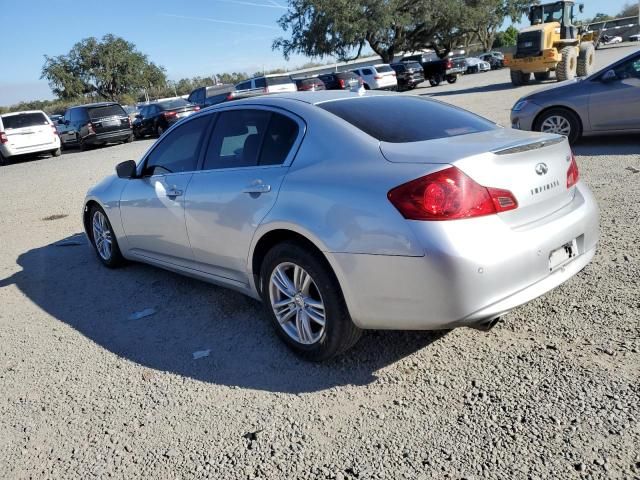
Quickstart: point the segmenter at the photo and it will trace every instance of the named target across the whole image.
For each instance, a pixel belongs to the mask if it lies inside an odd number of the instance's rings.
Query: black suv
[[[233,98],[231,94],[236,90],[234,85],[223,84],[225,85],[220,85],[198,88],[192,91],[187,99],[187,101],[202,108],[221,103]]]
[[[327,90],[349,90],[358,88],[361,83],[360,77],[356,74],[352,72],[339,72],[335,73],[331,73],[318,75],[318,78],[324,83]]]
[[[399,63],[393,63],[389,65],[396,73],[399,91],[414,89],[416,86],[425,81],[424,72],[422,66],[417,62],[401,62]]]
[[[131,142],[133,138],[132,127],[129,117],[120,104],[113,102],[103,102],[72,107],[66,110],[62,119],[58,121],[58,133],[63,147],[78,145],[82,151],[90,146],[121,142]]]

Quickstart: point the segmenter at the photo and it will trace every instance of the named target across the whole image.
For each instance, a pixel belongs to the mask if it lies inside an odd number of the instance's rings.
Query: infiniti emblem
[[[544,163],[538,163],[535,167],[535,172],[539,175],[545,175],[548,171],[548,166]]]

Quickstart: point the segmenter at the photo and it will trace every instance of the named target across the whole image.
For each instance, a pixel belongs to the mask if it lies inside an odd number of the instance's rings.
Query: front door
[[[185,122],[156,144],[144,160],[139,169],[140,178],[129,180],[121,195],[120,206],[123,227],[127,237],[130,254],[174,264],[184,264],[194,260],[186,231],[185,222],[185,198],[190,181],[197,166],[201,144],[211,116],[201,116]]]
[[[187,192],[186,203],[186,224],[195,259],[201,269],[211,274],[244,284],[248,283],[247,268],[248,251],[255,231],[274,204],[280,187],[304,130],[300,121],[292,117],[265,109],[233,108],[220,113],[208,143],[203,163],[203,170],[194,174]]]
[[[608,71],[602,76],[607,75],[612,78],[593,80],[589,104],[589,119],[593,130],[602,132],[616,130],[625,130],[640,129],[640,53],[611,70],[613,74]]]

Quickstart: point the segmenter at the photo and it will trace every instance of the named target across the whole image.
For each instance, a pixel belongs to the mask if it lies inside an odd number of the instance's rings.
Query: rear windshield
[[[110,105],[95,107],[88,108],[88,111],[90,119],[95,119],[114,116],[126,116],[126,113],[121,106],[117,104],[112,104],[114,105]]]
[[[375,66],[375,69],[380,73],[392,72],[393,71],[391,67],[387,65],[377,65],[379,66]]]
[[[267,84],[270,85],[278,85],[289,84],[293,82],[289,76],[278,76],[276,77],[266,77]]]
[[[2,117],[2,122],[5,129],[12,129],[36,126],[39,125],[45,125],[49,123],[43,113],[37,112],[35,113],[24,113],[15,115],[5,116]]]
[[[486,131],[498,128],[495,124],[469,112],[431,100],[407,96],[373,96],[354,99],[332,101],[318,104],[322,108],[350,123],[366,133],[380,141],[394,143],[405,143],[422,141]]]
[[[181,99],[177,99],[159,102],[160,107],[164,109],[171,109],[180,108],[191,104],[189,102],[185,100],[180,98]]]

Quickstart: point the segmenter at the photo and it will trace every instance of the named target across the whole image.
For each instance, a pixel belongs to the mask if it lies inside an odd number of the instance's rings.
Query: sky
[[[287,63],[280,52],[271,50],[272,40],[285,34],[276,22],[286,10],[287,0],[170,0],[110,0],[106,2],[86,2],[72,1],[63,8],[61,3],[41,0],[0,0],[0,25],[3,41],[2,61],[0,65],[0,105],[9,105],[20,101],[54,98],[46,81],[39,79],[45,55],[54,56],[68,53],[74,44],[84,38],[92,36],[99,38],[108,33],[120,36],[133,43],[154,62],[165,67],[169,79],[175,80],[186,77],[236,71],[252,73],[261,69],[286,68],[292,69],[310,60],[301,56],[295,56]],[[582,18],[591,17],[599,12],[614,14],[620,11],[626,0],[586,1]]]

